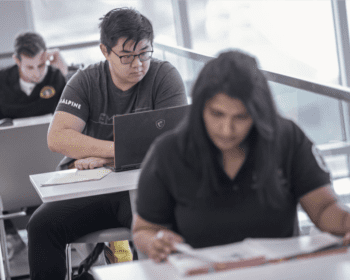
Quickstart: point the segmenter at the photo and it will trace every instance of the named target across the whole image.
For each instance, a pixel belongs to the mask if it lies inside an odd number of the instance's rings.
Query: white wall
[[[33,19],[31,5],[31,0],[0,0],[0,53],[13,52],[14,39],[18,33],[26,31],[34,31]],[[0,60],[0,68],[13,64],[13,60],[10,58],[6,59]]]

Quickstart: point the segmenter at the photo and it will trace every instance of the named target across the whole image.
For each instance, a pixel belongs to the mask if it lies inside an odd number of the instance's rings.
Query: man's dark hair
[[[221,53],[218,57],[208,62],[201,71],[192,90],[192,104],[190,113],[186,123],[184,123],[186,128],[182,143],[184,155],[190,164],[197,167],[197,172],[202,175],[202,187],[197,196],[207,197],[223,191],[220,184],[220,173],[217,166],[221,166],[217,161],[220,157],[220,151],[212,142],[207,133],[203,119],[203,112],[206,103],[219,93],[224,93],[232,98],[239,99],[243,103],[253,120],[253,127],[241,146],[249,149],[254,155],[254,171],[256,179],[252,187],[257,190],[262,204],[267,205],[272,205],[277,208],[287,201],[288,195],[278,182],[276,146],[278,145],[279,125],[279,116],[265,76],[259,68],[255,58],[241,51],[234,50]]]
[[[144,16],[140,13],[134,9],[130,8],[116,8],[107,13],[104,17],[100,18],[101,22],[99,25],[100,29],[100,40],[107,48],[108,53],[110,53],[112,48],[115,46],[120,38],[126,38],[126,40],[123,44],[123,49],[126,43],[131,40],[135,42],[134,49],[135,49],[140,40],[146,39],[153,43],[154,34],[153,33],[153,28],[151,22]]]
[[[15,50],[15,54],[18,59],[21,60],[21,55],[24,55],[29,57],[33,57],[35,56],[42,51],[46,51],[46,45],[44,39],[39,34],[32,32],[25,32],[27,33],[22,33],[20,34],[16,37],[14,46]]]

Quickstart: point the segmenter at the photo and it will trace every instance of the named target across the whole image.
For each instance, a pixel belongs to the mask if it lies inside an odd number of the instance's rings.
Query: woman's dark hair
[[[207,134],[203,118],[203,112],[206,102],[219,93],[224,93],[231,97],[242,101],[253,120],[253,126],[245,141],[251,143],[250,151],[254,153],[254,165],[255,183],[251,186],[258,191],[260,200],[264,205],[267,200],[275,207],[279,207],[286,200],[286,193],[277,182],[277,163],[276,150],[278,130],[278,114],[266,79],[263,74],[258,68],[257,61],[252,56],[236,50],[221,53],[218,57],[208,62],[201,71],[192,90],[192,104],[190,113],[185,126],[185,136],[183,144],[186,159],[198,168],[197,172],[201,173],[202,183],[198,195],[203,197],[222,192],[218,170],[221,152],[212,142]]]
[[[16,56],[20,61],[21,59],[21,55],[24,55],[32,58],[42,51],[46,51],[46,47],[44,39],[38,34],[37,33],[29,32],[25,32],[27,33],[22,33],[17,36],[15,40],[14,48],[14,52]]]
[[[135,49],[140,40],[146,39],[153,43],[154,36],[153,32],[153,28],[151,22],[144,16],[134,9],[130,8],[116,8],[107,13],[104,17],[100,18],[101,22],[99,26],[100,28],[100,40],[107,48],[108,53],[110,53],[112,48],[115,46],[120,38],[126,38],[126,40],[123,44],[123,48],[127,42],[131,40],[135,42],[134,49]]]

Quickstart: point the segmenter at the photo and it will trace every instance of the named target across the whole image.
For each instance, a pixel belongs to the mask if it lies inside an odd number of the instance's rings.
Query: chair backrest
[[[51,152],[48,148],[47,141],[47,133],[49,125],[49,120],[44,123],[32,124],[25,126],[14,126],[0,129],[0,194],[6,211],[15,210],[25,207],[40,205],[42,202],[29,180],[29,175],[47,172],[54,171],[63,156],[60,154]]]
[[[298,217],[298,211],[297,209],[295,218],[294,223],[293,236],[300,236],[299,218]]]

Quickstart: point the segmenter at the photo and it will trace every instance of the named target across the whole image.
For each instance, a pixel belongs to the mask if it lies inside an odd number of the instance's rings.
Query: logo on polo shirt
[[[48,99],[54,96],[56,92],[54,88],[51,86],[46,86],[42,88],[40,92],[40,97],[44,99]]]
[[[164,119],[160,119],[156,121],[156,126],[158,129],[162,129],[165,125],[165,120]]]
[[[328,173],[329,173],[329,170],[326,163],[325,162],[318,148],[314,145],[312,147],[312,152],[320,168],[324,171]]]

